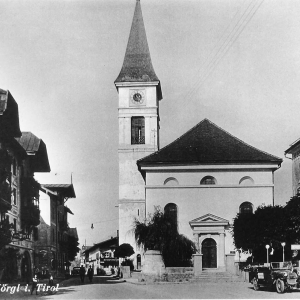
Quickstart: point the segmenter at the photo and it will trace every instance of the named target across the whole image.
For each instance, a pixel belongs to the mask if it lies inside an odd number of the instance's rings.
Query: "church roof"
[[[137,0],[130,33],[122,68],[119,75],[115,81],[115,83],[126,82],[158,82],[158,91],[159,99],[161,99],[161,91],[160,87],[159,80],[154,70],[151,59],[146,34],[142,13],[140,1]]]
[[[176,165],[189,164],[199,164],[250,163],[273,163],[280,164],[282,159],[267,153],[249,145],[237,138],[233,136],[207,119],[204,119],[199,123],[187,132],[173,142],[156,152],[137,161],[138,166],[165,164],[172,164]]]

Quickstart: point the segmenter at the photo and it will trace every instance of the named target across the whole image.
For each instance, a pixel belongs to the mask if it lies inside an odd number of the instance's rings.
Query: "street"
[[[52,296],[42,292],[37,295],[33,295],[26,293],[22,290],[14,295],[1,293],[0,296],[1,299],[12,299],[27,298],[34,299],[38,298],[49,299],[176,299],[253,299],[300,299],[300,290],[281,294],[266,289],[258,291],[254,291],[251,283],[237,282],[222,282],[218,283],[214,282],[180,283],[172,283],[145,285],[119,281],[107,276],[108,277],[95,277],[93,284],[89,284],[86,277],[86,284],[81,284],[79,278],[71,278],[60,283],[59,291]]]

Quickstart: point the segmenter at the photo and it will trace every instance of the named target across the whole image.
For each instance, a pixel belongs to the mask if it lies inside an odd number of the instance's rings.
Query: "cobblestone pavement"
[[[74,278],[61,282],[59,288],[58,292],[53,295],[41,292],[37,295],[31,295],[30,292],[25,293],[23,289],[19,292],[14,294],[4,293],[0,294],[0,299],[39,298],[47,300],[54,299],[300,299],[300,291],[295,291],[282,294],[278,294],[274,291],[270,291],[266,289],[258,291],[254,291],[250,283],[241,282],[203,283],[183,283],[177,284],[171,283],[147,285],[139,285],[126,282],[120,280],[116,280],[110,277],[95,277],[92,284],[89,283],[81,284],[79,278]]]

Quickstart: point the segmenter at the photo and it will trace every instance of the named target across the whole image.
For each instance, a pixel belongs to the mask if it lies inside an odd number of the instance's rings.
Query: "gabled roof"
[[[296,141],[289,145],[291,146],[284,152],[285,156],[287,154],[293,154],[294,151],[298,149],[298,147],[300,144],[300,139],[297,139]]]
[[[138,166],[165,165],[176,165],[199,164],[225,164],[254,163],[271,163],[280,164],[282,159],[255,148],[238,139],[230,134],[207,119],[204,119],[199,123],[187,132],[173,142],[156,152],[137,161]]]
[[[22,136],[16,139],[19,143],[26,151],[28,156],[30,156],[30,159],[33,166],[33,171],[36,172],[50,172],[50,167],[48,158],[47,149],[45,143],[40,139],[30,132],[22,132]]]
[[[146,35],[146,33],[142,13],[140,1],[137,0],[130,33],[122,68],[119,75],[115,81],[115,83],[128,82],[158,82],[157,92],[159,100],[162,99],[160,86],[158,77],[155,73],[152,63]]]
[[[20,137],[21,133],[19,123],[19,119],[18,104],[10,93],[11,92],[0,89],[0,137]]]
[[[77,198],[76,197],[74,189],[73,184],[41,184],[42,191],[43,189],[43,188],[51,191],[55,193],[57,192],[58,193],[63,197],[73,198]]]
[[[100,251],[105,251],[111,248],[115,248],[118,247],[119,242],[119,238],[117,237],[111,237],[111,238],[96,244],[89,248],[84,251],[85,253],[90,252],[98,248],[99,248]]]

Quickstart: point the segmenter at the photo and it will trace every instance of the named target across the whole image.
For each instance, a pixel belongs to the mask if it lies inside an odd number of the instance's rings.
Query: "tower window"
[[[132,117],[131,122],[131,144],[145,144],[145,118],[143,117]]]

